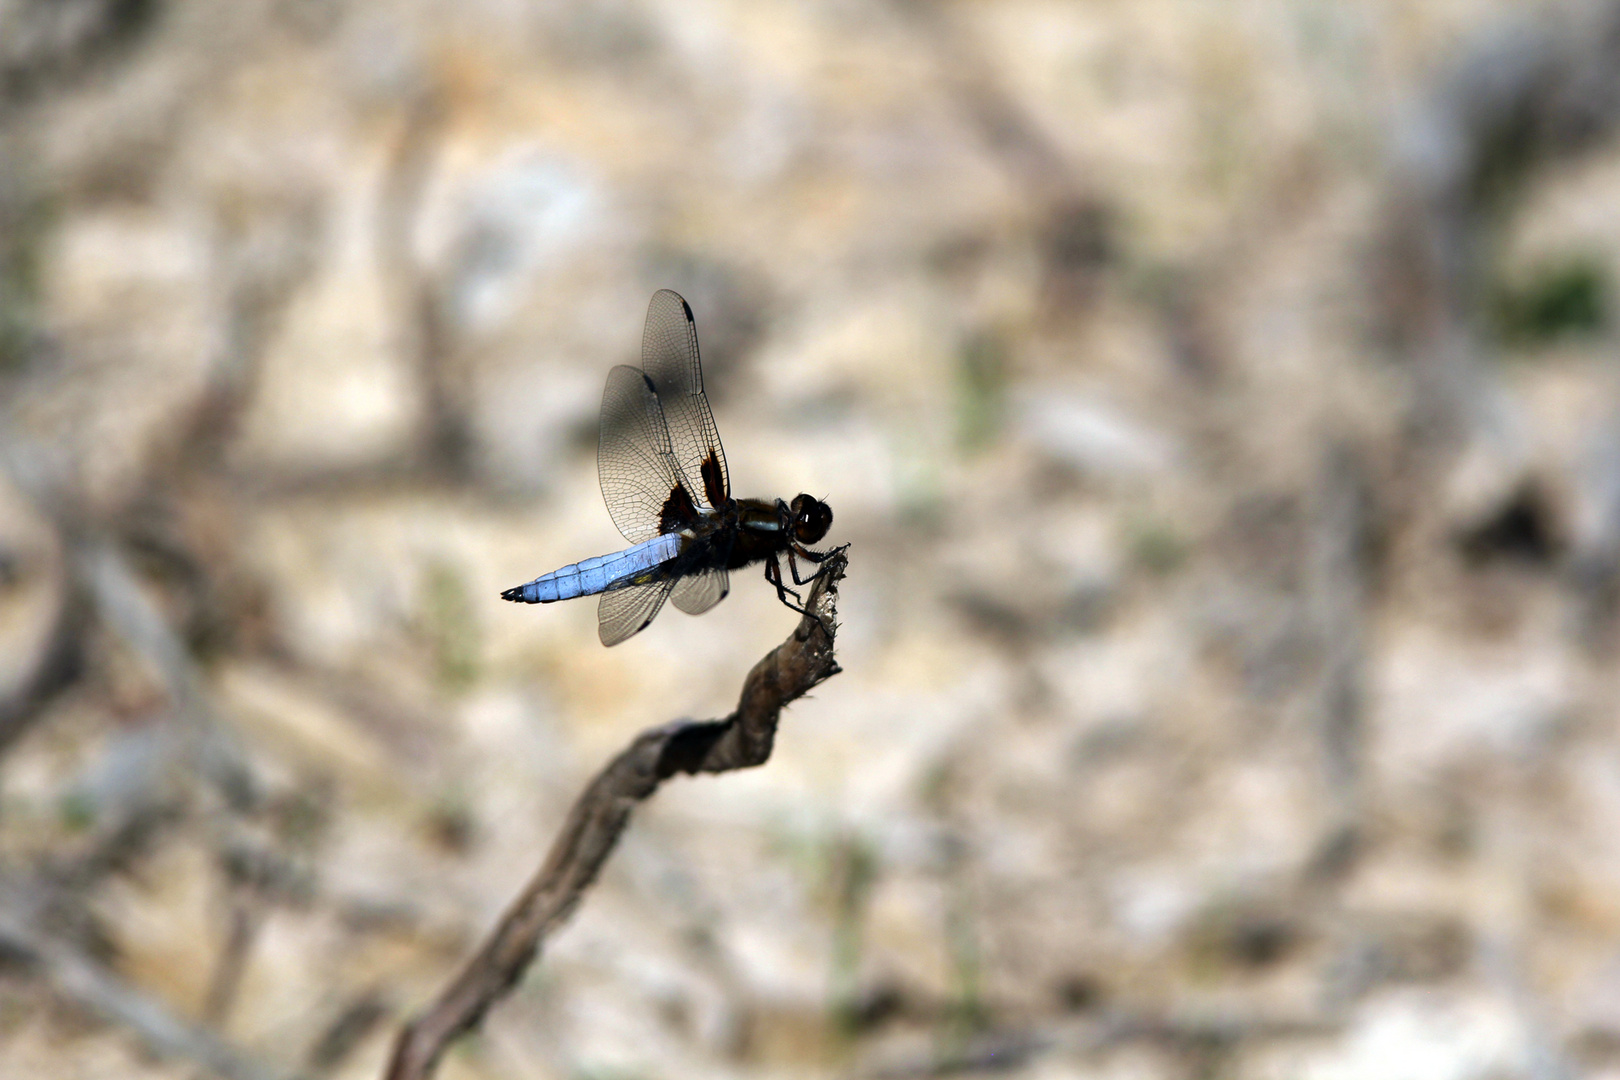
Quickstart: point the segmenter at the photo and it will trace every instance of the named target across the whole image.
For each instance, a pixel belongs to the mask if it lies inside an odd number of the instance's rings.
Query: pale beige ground
[[[1620,1075],[1620,752],[1614,655],[1571,568],[1607,505],[1588,478],[1620,449],[1612,333],[1482,347],[1461,432],[1411,450],[1412,374],[1381,336],[1376,241],[1416,115],[1474,49],[1561,15],[1555,4],[1161,0],[919,3],[169,0],[86,61],[41,74],[0,113],[0,187],[28,279],[0,297],[28,338],[0,371],[0,549],[0,691],[31,667],[60,586],[64,556],[43,492],[73,490],[86,520],[114,521],[165,456],[208,376],[261,316],[251,405],[173,529],[222,583],[235,633],[196,654],[205,691],[263,783],[271,806],[235,823],[297,881],[233,887],[221,861],[219,800],[199,793],[125,869],[97,880],[70,940],[182,1016],[200,1018],[235,911],[247,913],[246,968],[217,1028],[245,1054],[282,1073],[377,1076],[395,1026],[439,987],[529,874],[583,779],[641,726],[729,709],[744,672],[793,622],[752,572],[701,620],[672,611],[621,648],[597,645],[593,604],[509,606],[499,590],[619,543],[596,489],[592,424],[607,369],[634,359],[647,297],[669,285],[693,302],[737,494],[826,496],[850,555],[837,678],[790,711],[770,764],[751,773],[673,782],[645,808],[588,904],[515,993],[442,1067],[445,1078],[835,1077],[964,1069],[967,1076],[1456,1079]],[[99,629],[88,673],[0,761],[0,856],[16,889],[77,852],[167,766],[174,700],[138,649]],[[0,969],[0,1077],[189,1077],[195,1064],[157,1058],[14,964]],[[1620,253],[1620,149],[1599,147],[1528,190],[1490,262],[1508,278],[1577,253],[1612,272]],[[425,347],[471,437],[462,472],[413,465],[432,408]],[[1530,484],[1554,550],[1542,556],[1467,545]],[[1033,167],[995,139],[984,102],[1012,112],[1052,158]],[[1080,258],[1053,259],[1053,203],[1093,207]],[[184,621],[179,587],[116,539],[157,610]],[[32,0],[0,0],[0,67],[25,48]],[[347,1013],[356,1038],[317,1051]]]

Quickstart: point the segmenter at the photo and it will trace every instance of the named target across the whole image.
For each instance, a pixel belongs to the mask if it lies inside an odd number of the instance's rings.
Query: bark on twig
[[[718,721],[678,721],[644,731],[597,775],[573,806],[543,865],[466,966],[435,1000],[399,1032],[386,1074],[387,1080],[426,1080],[451,1040],[477,1027],[490,1007],[509,992],[536,957],[546,937],[562,925],[582,900],[626,827],[635,804],[651,795],[663,781],[679,773],[715,773],[761,765],[770,757],[781,709],[839,671],[834,652],[837,587],[848,565],[843,548],[829,557],[807,600],[808,612],[790,637],[755,665],[745,680],[736,712]]]

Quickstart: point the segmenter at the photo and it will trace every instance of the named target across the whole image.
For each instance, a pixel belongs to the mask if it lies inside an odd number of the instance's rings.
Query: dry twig
[[[790,637],[753,667],[745,681],[735,713],[716,721],[678,721],[644,731],[597,775],[577,800],[543,864],[473,958],[428,1008],[416,1016],[398,1035],[386,1074],[387,1080],[426,1080],[451,1040],[475,1028],[492,1005],[508,993],[535,958],[546,937],[562,925],[584,897],[626,827],[635,804],[649,797],[663,781],[679,773],[716,773],[760,765],[769,758],[782,708],[841,670],[833,654],[837,588],[848,563],[843,548],[827,559],[807,601],[808,612]]]

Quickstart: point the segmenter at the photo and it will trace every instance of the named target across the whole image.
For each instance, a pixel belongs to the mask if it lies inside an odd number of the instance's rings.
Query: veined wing
[[[695,322],[690,307],[679,294],[667,289],[656,292],[650,303],[644,331],[642,365],[654,385],[665,416],[673,454],[690,493],[711,509],[723,506],[730,495],[729,479],[720,438],[705,394]]]
[[[671,598],[676,607],[687,614],[698,615],[708,610],[725,598],[729,591],[729,574],[724,568],[712,568],[678,579],[672,591]]]
[[[650,378],[638,369],[623,364],[610,371],[603,395],[598,452],[599,482],[610,517],[626,539],[638,544],[658,535],[679,530],[697,521],[692,491],[685,485],[678,460],[673,450],[664,412]]]
[[[675,584],[673,578],[626,587],[602,593],[598,611],[599,637],[603,645],[611,647],[627,639],[646,627],[658,613]]]

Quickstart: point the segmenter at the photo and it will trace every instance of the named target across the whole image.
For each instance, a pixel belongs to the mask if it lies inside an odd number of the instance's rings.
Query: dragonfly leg
[[[767,558],[765,573],[767,580],[777,588],[779,600],[793,611],[816,618],[829,638],[833,636],[835,628],[823,615],[807,610],[803,605],[802,598],[798,592],[786,586],[783,581],[778,556],[774,553]],[[789,548],[790,568],[792,565],[792,549]],[[789,594],[799,603],[789,602]],[[816,575],[806,580],[813,581]],[[797,582],[797,572],[793,574]],[[797,584],[806,584],[804,580]]]
[[[801,557],[814,564],[821,564],[829,555],[817,553],[807,548],[801,548],[796,545],[790,545],[787,549],[787,556],[790,570],[795,584],[800,585],[810,584],[820,576],[820,569],[806,577],[801,578],[799,572],[795,556]]]
[[[768,557],[765,568],[766,580],[776,588],[779,600],[785,605],[802,614],[806,614],[801,595],[795,590],[786,586],[783,580],[778,556],[774,553]],[[797,604],[788,601],[790,595]]]

